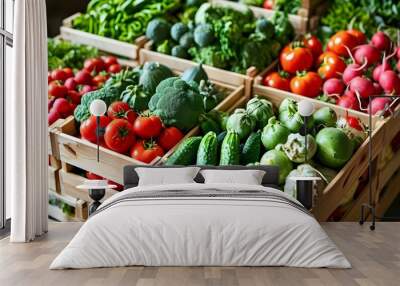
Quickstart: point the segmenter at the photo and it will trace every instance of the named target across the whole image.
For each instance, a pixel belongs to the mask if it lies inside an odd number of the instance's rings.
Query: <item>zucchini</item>
[[[259,130],[258,132],[254,132],[250,134],[250,135],[247,139],[243,147],[240,160],[242,165],[249,165],[247,164],[258,162],[260,158],[261,148],[261,133]]]
[[[196,165],[217,165],[218,155],[218,145],[217,136],[215,132],[209,131],[203,138],[198,149],[197,156],[197,160]]]
[[[191,165],[195,163],[197,154],[198,148],[202,139],[202,137],[198,136],[196,137],[190,137],[186,139],[181,143],[173,154],[167,159],[166,164],[167,165]]]
[[[221,152],[220,161],[219,165],[223,166],[224,165],[238,165],[240,160],[240,140],[239,135],[235,132],[228,132],[223,141],[221,148]]]

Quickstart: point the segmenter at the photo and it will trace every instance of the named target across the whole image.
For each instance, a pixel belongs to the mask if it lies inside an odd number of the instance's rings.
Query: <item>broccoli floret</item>
[[[177,42],[179,42],[180,38],[186,33],[187,33],[189,29],[188,28],[184,23],[179,22],[175,24],[172,27],[170,32],[171,38]]]
[[[195,43],[201,47],[205,47],[211,45],[214,41],[215,39],[213,30],[211,25],[207,24],[203,24],[198,26],[197,26],[194,32],[194,39]]]
[[[188,49],[194,46],[195,45],[194,38],[193,34],[190,32],[188,32],[183,35],[182,36],[179,41],[180,46],[184,47],[184,48]]]
[[[155,44],[159,44],[168,39],[169,35],[170,28],[171,28],[169,23],[166,20],[162,19],[152,19],[154,20],[150,21],[148,25],[146,30],[146,34],[147,38],[151,39]]]
[[[188,59],[189,57],[189,55],[186,49],[186,48],[183,47],[179,45],[174,47],[173,47],[171,51],[171,55],[175,57],[183,58],[184,59]]]
[[[189,50],[189,54],[193,57],[195,62],[201,63],[223,69],[227,68],[228,64],[227,60],[225,58],[223,53],[218,47],[212,46],[207,46],[209,47],[201,48],[196,48],[194,47]]]
[[[204,113],[203,97],[197,89],[188,84],[183,80],[177,77],[167,79],[160,83],[157,88],[156,93],[150,100],[149,107],[152,112],[160,117],[165,125],[170,126],[174,126],[182,130],[187,131],[189,130],[198,124],[200,115]]]

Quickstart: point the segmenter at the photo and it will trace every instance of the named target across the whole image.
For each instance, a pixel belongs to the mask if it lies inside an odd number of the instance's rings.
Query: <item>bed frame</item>
[[[266,172],[266,174],[263,179],[262,184],[264,186],[279,189],[279,168],[275,166],[258,165],[256,166],[196,166],[202,169],[232,170],[262,170]],[[142,166],[134,165],[129,165],[124,167],[124,172],[123,176],[124,182],[124,189],[127,189],[135,187],[138,185],[139,178],[135,170],[135,169],[139,167],[152,168],[168,168],[187,167],[185,166],[152,166],[146,165]],[[199,183],[203,183],[204,179],[199,173],[194,180]]]

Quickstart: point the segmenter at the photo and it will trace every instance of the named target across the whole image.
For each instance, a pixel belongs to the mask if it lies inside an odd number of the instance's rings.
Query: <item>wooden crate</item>
[[[50,191],[60,194],[61,193],[60,182],[59,173],[59,169],[56,168],[52,166],[48,166],[48,187]]]
[[[74,19],[80,15],[80,13],[77,13],[63,20],[63,24],[60,29],[61,37],[64,39],[77,43],[91,46],[103,51],[119,56],[128,57],[126,58],[137,60],[139,56],[139,51],[143,46],[147,40],[143,36],[136,39],[134,43],[129,43],[93,34],[75,29],[71,26]]]
[[[254,6],[248,6],[242,3],[235,2],[224,0],[212,0],[208,2],[210,2],[213,4],[232,8],[238,10],[242,10],[248,8],[253,11],[254,15],[258,18],[259,17],[264,17],[268,19],[272,18],[276,13],[276,11]],[[297,35],[301,35],[305,34],[308,30],[308,22],[307,14],[308,14],[304,8],[300,8],[299,14],[289,14],[289,20],[293,26],[295,30]]]
[[[254,67],[248,69],[247,75],[245,75],[217,68],[211,66],[203,65],[203,67],[207,74],[210,80],[221,86],[236,87],[244,86],[245,90],[243,95],[249,97],[251,93],[252,84],[253,78],[257,72]],[[199,64],[189,60],[183,59],[160,53],[151,50],[152,44],[151,40],[145,46],[145,48],[140,51],[140,55],[139,62],[142,64],[148,61],[155,61],[163,64],[167,66],[176,72],[181,73],[185,70],[194,66],[196,66]]]
[[[278,60],[272,65],[270,66],[257,76],[254,81],[253,92],[254,94],[261,93],[268,94],[266,95],[276,96],[280,98],[290,98],[296,100],[296,101],[305,100],[312,102],[316,108],[320,108],[326,106],[330,107],[336,111],[338,115],[343,116],[349,115],[360,118],[362,122],[368,125],[368,121],[369,117],[367,113],[346,108],[329,103],[299,95],[286,91],[266,86],[262,84],[264,77],[269,73],[277,69],[278,65]],[[382,121],[382,117],[376,115],[372,116],[372,125],[375,126],[378,121]]]
[[[57,199],[71,206],[76,210],[74,216],[69,216],[63,213],[61,209],[57,206],[52,205],[48,204],[48,216],[61,222],[68,222],[85,221],[88,216],[87,206],[88,206],[86,202],[71,197],[67,195],[63,195],[50,191],[49,192],[49,196],[53,196]]]

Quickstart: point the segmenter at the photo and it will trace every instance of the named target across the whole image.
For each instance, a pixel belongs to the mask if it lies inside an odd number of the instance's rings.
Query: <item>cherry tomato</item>
[[[135,134],[144,139],[147,139],[154,138],[160,135],[162,128],[162,122],[160,118],[157,116],[151,115],[149,116],[139,116],[135,121],[133,126]]]
[[[63,70],[67,76],[67,78],[71,78],[74,77],[74,73],[72,69],[68,67],[64,68],[63,69]]]
[[[107,111],[107,115],[112,119],[124,119],[128,121],[129,123],[134,124],[135,121],[137,117],[137,115],[130,107],[127,103],[120,101],[116,101],[118,102],[113,102],[109,107]]]
[[[77,83],[83,85],[88,85],[92,84],[92,78],[91,74],[87,71],[86,70],[82,70],[77,72],[74,78]]]
[[[58,98],[59,97],[65,97],[67,94],[68,90],[65,86],[60,84],[59,82],[55,81],[54,81],[50,83],[48,87],[48,92],[50,95]]]
[[[289,45],[284,48],[280,55],[280,63],[284,71],[294,74],[298,71],[308,70],[312,67],[313,63],[313,56],[310,49],[299,46],[296,46],[300,44],[295,42]]]
[[[346,47],[351,51],[356,45],[357,47],[357,38],[351,34],[346,31],[340,31],[338,32],[329,39],[328,46],[327,45],[328,50],[333,52],[340,56],[346,57],[350,56],[346,48],[344,47]]]
[[[366,43],[367,42],[367,38],[365,34],[360,31],[355,29],[350,29],[352,30],[348,30],[347,32],[352,35],[356,38],[357,45],[361,45]]]
[[[64,70],[60,69],[56,69],[51,72],[51,76],[53,79],[54,80],[61,81],[65,81],[68,77],[67,73]]]
[[[325,56],[324,61],[318,70],[319,75],[324,79],[337,78],[341,78],[342,74],[344,71],[346,67],[346,63],[339,57],[335,56]]]
[[[112,56],[107,56],[103,58],[103,60],[106,66],[107,71],[109,67],[114,64],[118,64],[118,61],[116,57]]]
[[[341,58],[338,55],[332,52],[328,51],[324,52],[317,58],[316,65],[319,66],[323,63],[330,63],[337,58]]]
[[[104,85],[104,84],[107,80],[107,76],[103,75],[104,74],[99,74],[94,77],[93,78],[93,84],[94,84],[99,87]]]
[[[105,70],[106,68],[106,66],[104,62],[101,58],[93,58],[85,60],[84,65],[84,69],[90,73],[91,73],[94,71],[96,73],[98,73]]]
[[[293,78],[292,79],[290,83],[291,89],[292,92],[304,96],[313,98],[319,95],[321,92],[323,81],[319,75],[317,73],[313,72],[307,72],[305,73],[299,73]]]
[[[289,91],[290,91],[290,83],[289,74],[285,72],[271,72],[264,78],[263,83],[266,86],[268,86],[282,90]]]
[[[323,52],[323,47],[321,42],[316,36],[309,34],[308,34],[304,37],[303,42],[305,47],[310,49],[313,55],[315,61]]]
[[[115,119],[108,124],[105,130],[104,137],[105,142],[108,147],[112,150],[116,152],[122,153],[126,153],[136,141],[134,133],[132,124],[130,124],[127,120],[121,119]]]
[[[111,64],[107,70],[109,73],[119,73],[121,70],[121,66],[118,64],[113,64],[112,65]]]
[[[274,3],[273,0],[265,0],[263,4],[263,8],[266,9],[273,10]]]
[[[73,79],[75,78],[69,78],[65,81],[64,86],[66,86],[68,90],[76,90],[77,84],[75,80]]]
[[[159,145],[165,150],[169,150],[175,146],[178,142],[180,142],[184,135],[178,128],[174,127],[168,127],[163,130],[160,135],[158,139],[158,145]]]
[[[363,131],[363,128],[361,123],[359,119],[356,117],[350,116],[348,116],[347,115],[346,120],[350,127],[351,127],[357,130],[362,131]]]
[[[90,116],[88,119],[83,122],[82,123],[80,127],[80,133],[83,139],[87,140],[91,142],[96,143],[97,139],[96,132],[97,129],[96,116]],[[99,128],[100,130],[106,128],[109,123],[110,123],[110,119],[106,116],[101,116],[100,119],[100,123]],[[102,133],[101,131],[99,139],[103,139]]]
[[[130,154],[133,159],[146,163],[151,163],[154,159],[158,157],[163,157],[164,153],[163,149],[158,145],[152,141],[145,141],[141,140],[136,143],[131,149]]]

